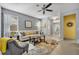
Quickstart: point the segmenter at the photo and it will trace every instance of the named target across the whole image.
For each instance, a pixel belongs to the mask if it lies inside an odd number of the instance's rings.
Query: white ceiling
[[[19,12],[32,16],[39,18],[49,17],[56,16],[60,14],[60,10],[62,12],[64,12],[68,10],[75,9],[79,8],[79,4],[77,3],[69,3],[71,4],[65,3],[53,3],[51,4],[53,5],[48,8],[53,10],[53,12],[48,12],[48,10],[44,16],[42,13],[43,12],[38,12],[38,10],[40,10],[43,5],[44,4],[48,5],[47,4],[49,3],[2,3],[0,5],[4,7],[5,8]],[[35,6],[38,4],[39,6],[40,7]]]

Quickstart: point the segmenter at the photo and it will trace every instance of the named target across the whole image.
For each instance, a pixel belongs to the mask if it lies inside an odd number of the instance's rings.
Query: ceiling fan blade
[[[54,10],[46,9],[46,11],[48,11],[52,12]]]
[[[45,8],[47,8],[51,6],[52,4],[53,3],[49,3]]]
[[[45,14],[45,11],[43,11],[43,14]]]
[[[41,12],[43,10],[38,10],[38,12]]]

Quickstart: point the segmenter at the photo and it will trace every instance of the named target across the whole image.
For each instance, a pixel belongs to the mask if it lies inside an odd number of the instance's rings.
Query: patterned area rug
[[[40,43],[35,46],[35,48],[31,49],[27,54],[26,52],[22,55],[48,55],[49,54],[56,48],[57,44],[55,44],[55,45],[43,42]]]

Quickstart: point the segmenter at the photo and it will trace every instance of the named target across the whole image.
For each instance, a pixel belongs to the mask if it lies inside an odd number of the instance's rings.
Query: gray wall
[[[1,36],[1,5],[0,7],[0,38]]]
[[[76,41],[79,45],[79,8],[76,12]]]
[[[19,29],[20,31],[27,30],[37,30],[37,26],[35,26],[38,21],[40,21],[40,19],[30,16],[20,13],[6,9],[4,7],[3,12],[3,13],[8,15],[9,14],[13,15],[14,16],[18,16]],[[26,20],[30,20],[32,23],[32,28],[26,28],[25,26],[25,22]],[[5,18],[5,17],[4,16],[4,18]],[[4,20],[5,22],[5,19]],[[10,18],[10,20],[11,20],[11,19]]]
[[[63,15],[64,14],[60,13],[60,39],[63,40],[64,38],[64,25],[63,27],[64,23]]]
[[[39,20],[35,18],[27,16],[21,15],[20,14],[19,21],[19,30],[37,30],[37,26],[35,26],[36,24]],[[26,28],[25,25],[26,20],[28,20],[32,22],[32,28]]]

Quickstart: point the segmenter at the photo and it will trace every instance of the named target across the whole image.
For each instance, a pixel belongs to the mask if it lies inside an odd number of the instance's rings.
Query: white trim
[[[1,5],[0,7],[0,38],[1,36]]]
[[[78,9],[72,9],[74,10],[69,10],[62,13],[63,15],[64,16],[74,14],[76,13]]]

